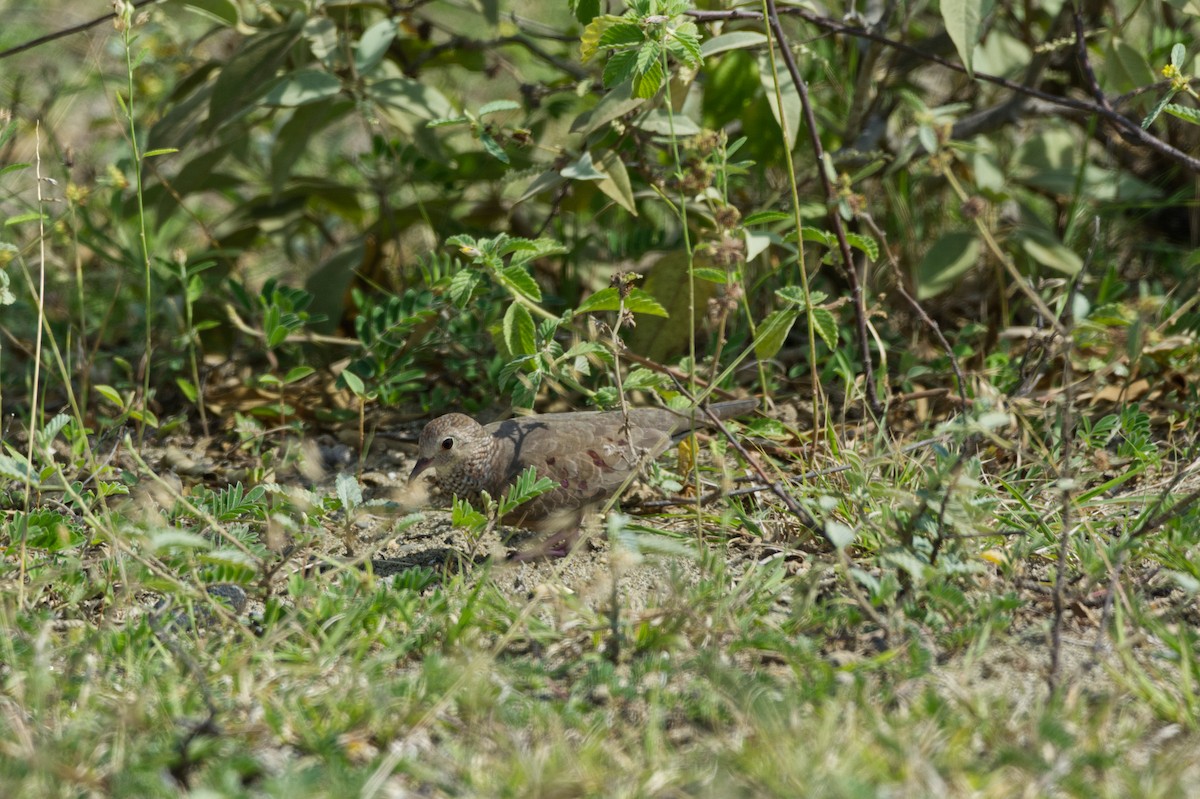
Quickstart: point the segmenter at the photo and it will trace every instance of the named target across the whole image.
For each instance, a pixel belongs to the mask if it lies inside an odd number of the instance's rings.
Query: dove
[[[635,471],[664,452],[691,424],[690,415],[665,408],[638,408],[628,411],[628,426],[622,411],[553,413],[520,417],[484,425],[462,413],[450,413],[429,421],[420,435],[418,458],[409,477],[410,482],[432,468],[432,482],[446,494],[453,494],[479,507],[482,491],[497,499],[532,465],[539,476],[551,479],[558,486],[515,509],[502,520],[505,524],[556,535],[547,542],[547,552],[558,554],[553,546],[572,539],[586,511],[611,497]],[[708,409],[720,419],[746,414],[757,408],[757,400],[749,399],[714,403]],[[704,427],[709,421],[707,414],[698,410],[695,423]]]

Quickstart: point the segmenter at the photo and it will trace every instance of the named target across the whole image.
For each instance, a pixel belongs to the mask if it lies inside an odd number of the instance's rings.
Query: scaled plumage
[[[606,500],[625,482],[631,472],[665,452],[674,437],[690,428],[690,416],[663,408],[637,408],[630,410],[627,427],[622,412],[572,412],[521,417],[484,425],[463,414],[452,413],[431,420],[421,432],[418,459],[409,480],[433,468],[433,481],[445,494],[454,494],[477,505],[484,491],[497,500],[527,467],[534,466],[538,475],[555,481],[559,486],[523,505],[503,519],[504,523],[544,532],[557,532],[577,528],[585,510]],[[758,405],[755,399],[715,403],[709,407],[721,419],[748,413]],[[706,426],[708,416],[697,411],[696,424]]]

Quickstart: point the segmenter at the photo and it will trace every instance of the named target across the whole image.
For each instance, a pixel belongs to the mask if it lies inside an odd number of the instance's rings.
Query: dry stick
[[[1145,146],[1182,164],[1192,171],[1200,174],[1200,159],[1182,151],[1161,140],[1142,128],[1139,122],[1127,118],[1110,107],[1106,108],[1098,103],[1050,94],[1001,77],[975,71],[973,75],[976,79],[1056,105],[1099,116],[1111,123],[1126,139]],[[798,7],[786,7],[780,13],[798,16],[816,26],[831,32],[878,42],[892,48],[959,73],[967,74],[966,68],[949,60],[856,26],[851,26]],[[762,20],[762,15],[757,12],[732,10],[728,11],[690,11],[689,16],[701,22],[743,19],[750,20]]]
[[[779,20],[775,0],[765,0],[770,25],[779,46],[781,56],[797,90],[813,153],[816,170],[825,193],[829,219],[832,224],[838,243],[845,275],[850,286],[860,353],[863,360],[864,389],[868,407],[875,416],[883,416],[884,409],[877,395],[876,384],[862,283],[857,272],[842,219],[838,211],[838,193],[825,168],[825,156],[806,83],[800,73]]]

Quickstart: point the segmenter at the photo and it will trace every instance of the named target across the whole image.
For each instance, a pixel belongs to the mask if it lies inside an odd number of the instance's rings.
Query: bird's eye
[[[444,450],[448,450],[452,449],[454,442],[452,438],[445,438],[441,443],[441,448]]]

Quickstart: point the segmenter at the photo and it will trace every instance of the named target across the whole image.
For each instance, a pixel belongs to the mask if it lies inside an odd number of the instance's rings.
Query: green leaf
[[[779,211],[760,211],[751,214],[744,219],[742,223],[745,226],[755,225],[787,220],[794,220],[794,215]]]
[[[973,77],[973,54],[978,42],[982,0],[940,0],[940,10],[948,33],[968,74]]]
[[[605,150],[596,168],[604,174],[604,178],[597,184],[598,188],[628,212],[634,216],[638,215],[630,181],[627,170],[616,148]]]
[[[586,136],[603,126],[643,105],[645,100],[632,97],[632,81],[625,81],[616,86],[599,100],[594,108],[579,115],[572,124],[571,133],[580,133]]]
[[[230,27],[237,26],[240,20],[237,5],[231,0],[177,0],[173,2],[167,2],[165,6],[178,6],[223,25]]]
[[[479,138],[486,151],[495,158],[505,164],[511,163],[509,157],[502,147],[491,134],[486,131],[480,131]]]
[[[693,136],[701,132],[700,126],[693,121],[689,117],[662,109],[657,109],[636,121],[636,127],[644,131],[663,136],[668,136],[672,134],[679,137]]]
[[[767,43],[768,39],[764,34],[751,31],[736,31],[711,38],[703,43],[700,48],[701,57],[707,57],[731,50],[746,49],[759,47]]]
[[[633,288],[624,301],[625,308],[634,313],[665,318],[670,316],[664,306],[651,294],[640,288]],[[615,306],[612,310],[616,310]]]
[[[559,483],[551,479],[538,477],[535,467],[530,466],[519,475],[499,503],[498,515],[502,517],[513,511],[520,505],[548,492],[560,487]]]
[[[606,173],[597,170],[594,166],[590,152],[584,151],[578,160],[564,167],[559,174],[566,178],[576,180],[602,180],[607,177]]]
[[[836,318],[828,309],[820,307],[813,307],[811,311],[814,327],[827,346],[831,351],[835,350],[839,336]]]
[[[841,550],[853,543],[855,536],[854,530],[843,523],[831,520],[826,522],[824,526],[824,532],[827,539],[836,549]]]
[[[775,295],[788,302],[804,307],[809,304],[805,296],[803,287],[798,285],[789,285],[781,287],[775,291]]]
[[[1141,127],[1147,130],[1150,126],[1164,110],[1176,93],[1175,89],[1169,89],[1166,93],[1158,102],[1148,115],[1142,120]]]
[[[511,100],[496,100],[487,103],[478,110],[477,115],[480,119],[492,114],[507,111],[521,110],[521,105]]]
[[[694,24],[686,23],[676,29],[671,40],[672,47],[670,48],[672,55],[692,68],[698,67],[702,61],[702,56],[699,37]]]
[[[408,113],[422,119],[431,120],[455,116],[454,108],[442,93],[432,86],[407,78],[398,77],[378,81],[367,85],[365,90],[368,97],[377,102]]]
[[[660,317],[668,317],[667,311],[654,297],[642,289],[634,288],[624,302],[624,307],[634,313],[640,313]],[[620,298],[616,288],[608,287],[593,294],[576,309],[576,313],[588,313],[600,311],[617,311],[620,306]]]
[[[162,148],[151,150],[142,154],[142,158],[146,159],[179,152],[179,148]]]
[[[727,284],[729,281],[729,274],[724,270],[713,268],[694,268],[693,275],[698,279],[719,284]]]
[[[531,315],[524,305],[514,302],[509,307],[505,314],[503,321],[503,327],[504,341],[511,355],[518,356],[532,355],[536,351],[535,328]]]
[[[107,385],[94,385],[94,390],[104,398],[117,407],[123,410],[125,407],[125,401],[117,390],[111,386]]]
[[[619,307],[619,296],[616,288],[610,286],[595,292],[578,305],[575,310],[576,315],[601,311],[616,311]]]
[[[610,15],[595,16],[586,26],[581,37],[581,61],[586,63],[598,52],[600,39],[611,26],[628,24],[624,17]]]
[[[595,47],[600,49],[613,48],[622,48],[634,45],[641,45],[645,40],[645,34],[639,25],[627,22],[607,26],[600,35]]]
[[[348,369],[345,369],[340,373],[339,378],[352,393],[359,397],[365,396],[365,385],[363,380],[356,374]]]
[[[363,503],[363,496],[361,487],[358,482],[351,474],[339,473],[335,479],[336,492],[342,508],[346,510],[350,510],[361,507]]]
[[[285,385],[291,384],[308,376],[316,372],[312,366],[302,365],[290,369],[283,379]]]
[[[622,385],[626,391],[637,391],[668,386],[669,380],[667,375],[644,368],[638,368],[631,371],[625,378]]]
[[[357,44],[355,51],[355,68],[359,76],[367,75],[375,69],[383,59],[397,34],[397,25],[394,19],[384,19],[368,28],[362,35]]]
[[[1039,263],[1070,276],[1077,274],[1083,268],[1083,262],[1079,255],[1069,248],[1048,236],[1035,237],[1031,236],[1025,236],[1021,238],[1021,247],[1029,256]]]
[[[502,282],[510,290],[535,302],[540,302],[542,298],[540,288],[534,278],[521,266],[508,266],[501,271]]]
[[[661,46],[656,42],[648,42],[638,53],[638,62],[637,73],[634,79],[634,96],[646,99],[653,97],[663,83],[665,76],[660,58],[661,54]]]
[[[458,308],[463,308],[470,299],[481,278],[477,273],[466,269],[462,269],[454,274],[451,278],[448,291],[452,301]]]
[[[781,348],[800,313],[797,308],[787,308],[772,312],[759,327],[754,342],[755,352],[757,360],[768,360],[774,357]]]
[[[635,79],[637,68],[637,52],[632,50],[614,53],[608,60],[603,71],[603,82],[606,87],[613,87],[633,78],[633,95],[641,99],[641,95],[636,94],[636,87],[640,81],[640,76]]]
[[[39,212],[30,212],[7,218],[4,223],[5,227],[14,226],[25,222],[44,219],[44,215]]]
[[[917,270],[915,278],[918,299],[926,299],[942,293],[952,287],[960,277],[975,266],[978,260],[979,246],[977,239],[973,234],[965,232],[953,232],[940,237],[927,252]]]
[[[1196,125],[1200,125],[1200,110],[1172,103],[1169,103],[1162,107],[1166,113]]]
[[[195,403],[198,397],[198,391],[195,385],[189,380],[180,377],[176,379],[176,384],[189,402]]]
[[[1171,64],[1182,72],[1184,66],[1184,62],[1186,58],[1186,47],[1181,43],[1176,42],[1172,48],[1170,58]]]
[[[586,26],[600,13],[600,0],[577,0],[574,4],[574,11],[577,21],[581,24]]]
[[[267,104],[285,107],[296,107],[324,100],[337,95],[341,89],[341,82],[338,77],[322,70],[314,69],[302,69],[288,75],[268,92],[264,100]]]
[[[877,260],[879,256],[879,247],[877,242],[871,237],[851,232],[846,232],[847,241],[850,245],[864,253],[872,260]]]

